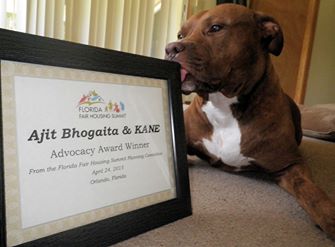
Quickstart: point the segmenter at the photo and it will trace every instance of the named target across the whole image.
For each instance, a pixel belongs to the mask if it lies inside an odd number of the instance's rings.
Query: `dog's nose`
[[[172,60],[178,53],[182,52],[185,48],[185,46],[180,42],[172,42],[167,45],[165,49],[165,59]]]

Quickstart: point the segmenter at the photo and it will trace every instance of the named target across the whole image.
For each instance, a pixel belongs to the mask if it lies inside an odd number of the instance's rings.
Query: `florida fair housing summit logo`
[[[115,118],[126,118],[125,108],[125,104],[121,101],[115,101],[109,100],[107,103],[95,90],[91,90],[86,96],[85,94],[81,97],[77,106],[79,114],[79,119],[92,119]]]

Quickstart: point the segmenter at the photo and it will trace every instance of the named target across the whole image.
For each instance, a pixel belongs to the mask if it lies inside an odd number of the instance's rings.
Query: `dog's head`
[[[283,35],[280,26],[273,18],[253,11],[240,5],[228,4],[222,4],[191,17],[182,27],[178,35],[178,41],[171,43],[166,46],[166,59],[181,63],[181,71],[182,91],[187,94],[192,92],[205,93],[220,91],[228,97],[238,96],[251,90],[252,86],[263,76],[269,54],[280,55],[283,45]]]

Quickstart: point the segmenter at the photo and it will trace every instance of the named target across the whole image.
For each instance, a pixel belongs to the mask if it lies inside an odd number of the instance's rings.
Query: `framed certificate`
[[[179,65],[171,62],[62,41],[4,30],[0,30],[1,130],[1,244],[5,246],[74,246],[107,246],[191,214],[191,210],[182,113],[181,92],[179,86]]]

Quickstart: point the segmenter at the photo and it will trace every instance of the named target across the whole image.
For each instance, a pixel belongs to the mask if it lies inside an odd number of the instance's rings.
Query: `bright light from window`
[[[6,11],[9,13],[14,13],[15,11],[15,0],[6,0]]]
[[[161,10],[161,8],[162,4],[160,0],[156,0],[155,3],[154,8],[154,12],[155,14]]]

